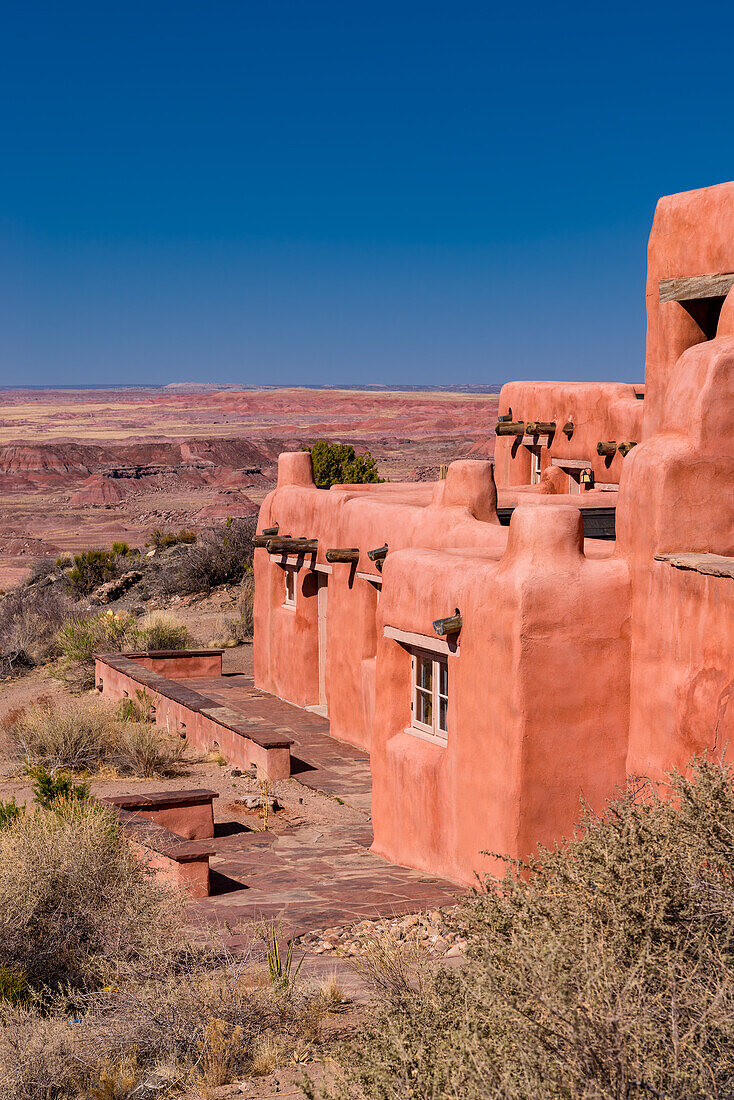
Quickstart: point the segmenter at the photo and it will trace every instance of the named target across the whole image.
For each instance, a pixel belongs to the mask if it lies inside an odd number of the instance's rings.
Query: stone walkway
[[[337,799],[364,814],[363,824],[296,825],[265,831],[251,831],[243,825],[216,830],[222,835],[196,843],[215,851],[210,860],[212,896],[195,904],[200,919],[228,925],[233,946],[252,940],[252,922],[275,921],[288,937],[369,918],[388,917],[454,904],[465,890],[441,879],[389,863],[369,851],[373,836],[369,817],[371,781],[368,755],[328,736],[328,720],[259,691],[250,678],[240,674],[218,678],[187,678],[186,685],[278,731],[286,730],[293,739],[293,781]]]
[[[329,721],[318,715],[287,703],[254,687],[252,678],[240,674],[218,677],[204,677],[185,679],[185,684],[194,690],[246,716],[250,721],[257,719],[259,728],[285,733],[292,738],[292,776],[303,785],[341,799],[348,805],[369,814],[371,798],[371,774],[368,754],[329,736]]]

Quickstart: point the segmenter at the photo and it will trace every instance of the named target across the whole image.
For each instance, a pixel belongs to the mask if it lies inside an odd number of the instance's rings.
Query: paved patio
[[[371,779],[368,755],[328,736],[329,721],[257,690],[251,678],[240,675],[186,679],[186,685],[246,716],[249,721],[293,737],[293,781],[336,798],[364,815],[363,823],[304,825],[255,832],[240,824],[219,825],[215,839],[196,842],[215,851],[210,860],[212,896],[195,904],[197,914],[205,921],[217,921],[233,927],[233,943],[250,941],[247,925],[255,921],[276,920],[288,937],[366,918],[386,917],[453,904],[465,891],[462,887],[417,871],[393,865],[369,852],[373,837],[369,816]]]
[[[249,723],[256,721],[259,729],[286,734],[294,740],[291,750],[293,777],[303,785],[341,799],[354,808],[370,813],[371,781],[369,755],[330,736],[328,719],[285,702],[254,687],[253,679],[240,673],[218,677],[187,678],[184,683],[192,689],[245,716]]]

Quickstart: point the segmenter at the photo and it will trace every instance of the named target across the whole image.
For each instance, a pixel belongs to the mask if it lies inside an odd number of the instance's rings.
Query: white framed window
[[[284,606],[294,608],[296,607],[296,570],[291,568],[284,568],[284,587],[285,591],[284,602]]]
[[[531,447],[530,449],[531,467],[531,475],[530,484],[535,485],[540,484],[541,478],[541,448],[537,447]]]
[[[411,655],[412,684],[411,707],[411,724],[410,731],[441,745],[446,745],[448,736],[447,720],[448,710],[448,665],[446,656],[419,650],[414,650]]]

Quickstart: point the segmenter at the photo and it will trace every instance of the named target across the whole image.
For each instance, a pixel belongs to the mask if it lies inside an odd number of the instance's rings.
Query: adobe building
[[[328,715],[333,737],[370,750],[373,781],[374,850],[389,860],[469,884],[477,872],[503,870],[489,851],[519,858],[572,832],[582,795],[597,810],[631,773],[657,778],[673,766],[684,768],[694,753],[721,754],[734,731],[734,182],[659,200],[648,245],[646,386],[521,382],[506,384],[500,396],[495,461],[455,461],[440,482],[315,488],[308,452],[281,455],[277,488],[262,503],[255,557],[255,685],[302,707]]]

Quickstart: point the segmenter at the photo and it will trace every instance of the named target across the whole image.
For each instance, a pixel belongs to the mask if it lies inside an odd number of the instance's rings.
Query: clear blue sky
[[[514,377],[641,379],[644,359],[644,280],[646,241],[657,196],[733,178],[732,3],[535,3],[272,0],[225,2],[26,3],[4,4],[0,13],[0,385],[194,381],[288,382],[489,383]]]

